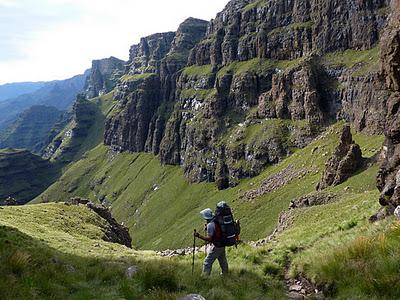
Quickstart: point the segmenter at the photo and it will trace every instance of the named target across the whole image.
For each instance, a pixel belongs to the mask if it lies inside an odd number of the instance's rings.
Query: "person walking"
[[[193,232],[194,236],[211,244],[208,248],[208,253],[204,261],[203,266],[203,273],[210,276],[212,269],[213,264],[217,259],[221,268],[221,274],[228,274],[228,263],[226,255],[226,250],[224,246],[221,241],[222,234],[220,225],[215,221],[213,211],[209,208],[208,208],[201,211],[200,214],[207,221],[206,228],[207,236],[203,236],[198,232]]]

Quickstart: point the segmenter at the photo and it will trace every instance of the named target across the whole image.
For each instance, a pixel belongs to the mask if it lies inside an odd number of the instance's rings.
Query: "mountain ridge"
[[[237,218],[241,219],[243,244],[228,251],[233,273],[226,279],[217,277],[215,269],[211,280],[201,280],[201,286],[192,283],[198,275],[189,276],[191,259],[187,256],[150,260],[151,271],[138,269],[128,284],[120,276],[128,265],[112,270],[124,284],[123,288],[109,282],[112,298],[148,297],[152,299],[184,297],[189,292],[199,292],[209,299],[255,298],[280,299],[303,299],[307,297],[348,299],[355,298],[397,298],[400,292],[396,284],[400,278],[398,272],[399,226],[392,214],[398,203],[398,149],[399,25],[399,0],[392,1],[392,13],[388,1],[319,1],[233,0],[210,22],[190,18],[184,21],[177,31],[150,35],[131,47],[129,60],[122,71],[117,60],[115,71],[93,76],[91,93],[95,90],[94,99],[82,92],[77,98],[70,121],[48,147],[46,163],[60,167],[60,174],[49,187],[23,209],[35,211],[39,202],[61,202],[47,207],[56,207],[72,197],[81,197],[110,208],[115,218],[129,227],[134,247],[141,249],[185,248],[193,244],[192,228],[202,228],[199,210],[223,200],[229,202]],[[171,261],[175,272],[178,264],[184,274],[163,276],[155,269],[168,267]],[[142,276],[149,276],[151,282],[168,282],[168,285],[146,285]],[[197,253],[195,267],[199,269],[201,254]],[[6,211],[11,217],[19,211],[10,209]],[[58,239],[52,236],[47,239],[55,245]],[[59,212],[54,217],[64,219],[63,213]],[[233,289],[232,282],[243,284]],[[30,235],[37,237],[38,233],[30,230]],[[105,86],[108,77],[113,83]],[[85,251],[87,244],[76,251]],[[13,226],[24,228],[14,221]]]

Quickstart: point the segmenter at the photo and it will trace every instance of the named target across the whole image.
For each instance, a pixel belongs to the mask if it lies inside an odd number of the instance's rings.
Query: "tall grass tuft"
[[[349,244],[339,249],[332,249],[332,254],[318,257],[312,267],[317,283],[322,286],[329,287],[333,286],[338,298],[383,299],[400,299],[400,261],[400,224],[396,223],[385,232],[379,233],[372,237],[358,237]]]
[[[27,269],[31,261],[31,256],[27,253],[23,252],[19,250],[16,250],[8,259],[8,263],[10,268],[13,273],[17,275],[21,275],[25,269]]]

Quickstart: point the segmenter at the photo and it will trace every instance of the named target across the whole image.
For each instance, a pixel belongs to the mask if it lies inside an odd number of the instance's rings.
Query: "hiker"
[[[208,254],[204,261],[203,268],[203,273],[206,275],[210,275],[214,261],[218,259],[221,268],[222,274],[228,273],[228,264],[226,256],[226,246],[236,245],[239,232],[239,229],[233,219],[233,216],[230,208],[224,201],[218,202],[215,216],[210,208],[205,209],[200,212],[201,216],[207,221],[206,228],[207,236],[203,236],[195,231],[194,236],[212,244],[211,245],[208,250]]]

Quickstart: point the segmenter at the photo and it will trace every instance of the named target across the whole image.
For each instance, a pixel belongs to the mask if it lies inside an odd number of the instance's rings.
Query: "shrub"
[[[172,269],[167,268],[157,269],[149,268],[151,269],[146,269],[138,273],[138,277],[141,283],[145,290],[154,290],[159,289],[171,292],[178,291],[178,282],[177,278],[175,274]]]

